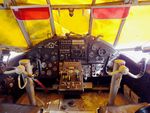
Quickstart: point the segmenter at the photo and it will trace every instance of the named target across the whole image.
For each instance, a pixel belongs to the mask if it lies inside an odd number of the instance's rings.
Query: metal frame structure
[[[92,31],[93,19],[93,13],[92,15],[93,11],[92,13],[92,7],[90,10],[90,14],[89,25],[88,34],[91,35]],[[96,0],[92,0],[92,6],[94,6],[96,2]]]
[[[118,44],[121,33],[126,20],[126,18],[123,18],[121,21],[117,34],[113,44],[113,45],[115,48],[117,44]],[[130,3],[132,1],[130,0],[124,0],[124,4]],[[138,1],[139,0],[137,0],[137,1]]]
[[[23,21],[21,20],[16,19],[21,30],[27,43],[29,47],[32,47],[32,43],[30,39],[29,35],[25,28]]]
[[[12,6],[11,9],[15,9],[13,10],[20,8],[28,8],[41,7],[48,7],[49,9],[50,17],[52,18],[49,19],[51,26],[50,24],[52,31],[52,33],[55,33],[55,31],[54,24],[52,23],[54,23],[52,19],[54,18],[50,16],[52,16],[52,12],[50,10],[50,6],[48,5],[40,6],[42,5],[33,5],[35,6],[31,5],[29,6]],[[16,18],[16,19],[21,30],[23,34],[28,46],[31,47],[32,47],[32,43],[30,39],[30,37],[27,31],[26,30],[25,26],[24,25],[23,21]],[[15,16],[14,12],[13,13]],[[53,35],[55,34],[51,34]]]
[[[52,32],[52,35],[55,35],[56,33],[55,27],[54,24],[54,20],[52,10],[63,10],[67,9],[67,10],[71,8],[74,9],[82,9],[82,10],[86,9],[90,9],[90,14],[89,25],[88,34],[91,34],[92,32],[92,27],[93,19],[92,12],[92,8],[108,8],[125,7],[137,6],[146,5],[150,5],[150,1],[146,1],[132,0],[125,0],[122,2],[109,2],[105,3],[95,4],[96,0],[92,0],[92,4],[86,4],[70,5],[51,5],[50,0],[46,0],[47,3],[49,7],[49,11],[51,16],[50,15],[50,19],[49,19]],[[23,22],[22,22],[19,20],[17,20],[17,21],[22,32],[24,36],[29,47],[33,46],[32,45],[31,40],[30,42],[30,38],[26,30],[25,29]],[[117,44],[119,40],[120,36],[121,33],[126,20],[124,17],[121,21],[120,26],[117,33],[116,38],[115,38],[113,46],[115,47]],[[4,5],[3,6],[3,8],[1,5],[0,9],[7,9],[10,7],[6,7],[6,1]],[[17,4],[15,0],[13,0],[15,4]],[[21,6],[19,7],[23,7],[25,6]],[[29,7],[31,7],[30,5]],[[33,5],[32,7],[34,7]]]
[[[124,4],[124,2],[113,2],[109,3],[111,2],[105,3],[101,3],[92,5],[90,4],[85,4],[71,5],[51,5],[51,8],[54,10],[62,9],[60,10],[72,8],[77,9],[91,9],[93,7],[97,8],[101,8],[116,7],[124,7],[135,6],[150,5],[150,1],[140,1],[140,3],[139,1],[137,5],[137,3]]]
[[[127,5],[123,5],[124,2],[108,2],[106,3],[98,3],[93,5],[89,4],[84,4],[70,5],[62,5],[64,4],[60,5],[62,4],[58,5],[51,5],[51,9],[54,10],[59,10],[62,9],[60,10],[72,8],[75,9],[91,9],[91,7],[94,7],[92,6],[99,8],[110,7],[108,6],[112,7],[121,6],[125,7]],[[150,5],[150,1],[141,1],[135,2],[138,0],[134,0],[134,2],[130,3],[129,6],[139,6],[146,5]],[[0,4],[0,9],[9,9],[9,7],[3,7],[5,6],[4,3],[2,4]],[[46,2],[48,1],[50,0],[46,0]],[[18,3],[14,4],[15,5]],[[33,5],[35,5],[34,3]]]
[[[117,33],[113,46],[116,47],[117,43],[118,45],[119,38],[121,34],[122,30],[126,20],[126,18],[122,19]]]
[[[55,27],[54,24],[54,20],[51,6],[50,0],[46,0],[48,5],[49,5],[50,18],[49,21],[50,19],[50,24],[52,32],[52,35],[55,35],[56,33]]]

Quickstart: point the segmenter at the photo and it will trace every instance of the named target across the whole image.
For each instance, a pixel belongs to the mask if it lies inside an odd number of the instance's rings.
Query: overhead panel
[[[144,43],[150,42],[150,13],[149,14],[150,10],[150,6],[133,6],[135,7],[131,7],[129,15],[123,28],[123,31],[122,31],[118,45],[118,47],[131,47],[140,46],[142,44],[146,44]]]
[[[89,16],[90,11],[88,10],[80,10],[76,9],[73,12],[73,14],[72,18],[69,14],[69,10],[60,10],[60,12],[55,10],[53,12],[54,19],[55,21],[56,33],[59,35],[64,35],[66,33],[73,32],[79,34],[87,34],[88,30]]]
[[[21,31],[20,30],[16,21],[13,15],[11,10],[0,10],[0,44],[3,45],[10,46],[23,47],[27,47],[27,44],[23,36]]]

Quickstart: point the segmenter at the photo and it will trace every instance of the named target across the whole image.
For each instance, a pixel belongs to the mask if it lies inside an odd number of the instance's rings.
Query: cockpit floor
[[[76,99],[64,99],[63,95],[58,94],[54,93],[50,93],[46,94],[47,93],[36,92],[37,105],[44,108],[45,111],[49,113],[95,113],[96,109],[100,107],[101,106],[105,106],[107,104],[108,100],[108,93],[104,92],[96,93],[98,92],[90,92],[81,94],[81,97]],[[122,105],[129,104],[129,102],[122,94],[118,94],[116,98],[115,104],[118,105]],[[17,103],[20,104],[30,105],[29,104],[28,98],[26,94],[25,93],[18,101]]]

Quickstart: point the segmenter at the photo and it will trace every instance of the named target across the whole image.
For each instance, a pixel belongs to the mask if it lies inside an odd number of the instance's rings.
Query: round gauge
[[[106,58],[102,57],[100,58],[101,62],[104,62],[106,60],[104,59]]]
[[[57,71],[57,67],[55,65],[53,68],[53,71]]]
[[[94,73],[93,72],[92,77],[96,77],[98,76]]]
[[[46,45],[45,44],[45,48],[54,48],[55,44],[56,43],[50,42]]]
[[[47,75],[50,76],[52,75],[52,71],[51,70],[47,70]]]
[[[93,58],[94,56],[94,52],[90,52],[89,55],[89,57]]]
[[[44,56],[44,59],[48,59],[49,57],[48,53],[47,55],[46,53]]]
[[[54,51],[53,52],[52,50],[51,55],[54,55]]]
[[[42,68],[46,68],[47,66],[46,62],[42,62],[42,65],[41,63]]]
[[[57,56],[59,54],[56,52],[53,54]]]
[[[53,61],[57,60],[57,57],[56,56],[52,56],[51,59]]]
[[[60,59],[63,60],[65,59],[65,55],[64,54],[60,54]]]
[[[37,59],[41,58],[40,54],[37,53],[35,54],[36,58],[39,58]]]
[[[93,44],[92,47],[93,52],[94,51],[98,49],[98,45],[97,44]]]
[[[99,56],[104,56],[106,54],[106,50],[104,49],[99,49],[98,52]]]
[[[100,57],[98,56],[96,56],[96,60],[99,61],[100,61]]]
[[[48,63],[48,67],[51,68],[52,67],[52,63]]]
[[[49,48],[54,48],[55,47],[55,43],[51,42],[50,44],[49,42]]]
[[[45,71],[41,71],[41,74],[44,75],[45,75]]]

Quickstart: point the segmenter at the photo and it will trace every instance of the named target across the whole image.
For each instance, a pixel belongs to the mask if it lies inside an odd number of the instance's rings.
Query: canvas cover
[[[120,47],[125,47],[141,45],[150,41],[150,5],[144,5],[140,6],[134,6],[130,7],[129,14],[126,19],[125,24],[121,33],[121,35],[117,46]],[[69,11],[67,10],[60,10],[60,13],[57,9],[52,11],[54,19],[54,23],[57,35],[65,35],[65,33],[73,32],[79,34],[87,34],[88,32],[89,25],[90,11],[89,9],[76,9],[74,10],[74,14],[71,18],[69,15]],[[28,48],[28,46],[20,29],[17,22],[15,17],[10,9],[0,9],[0,45],[12,46],[19,47]],[[101,19],[94,18],[93,20],[92,31],[92,35],[96,36],[100,35],[101,37],[100,38],[108,42],[113,45],[115,39],[120,25],[121,19],[118,18]],[[23,21],[27,31],[28,31],[32,44],[34,45],[45,39],[49,38],[49,34],[51,33],[51,29],[49,19],[43,19],[45,20],[40,19],[42,20],[25,20]],[[93,0],[51,0],[51,4],[54,5],[75,5],[91,4]],[[17,4],[21,6],[22,5],[47,5],[46,0],[16,0]],[[102,3],[115,2],[122,1],[120,0],[96,0],[96,4]],[[4,0],[0,0],[1,4]]]

